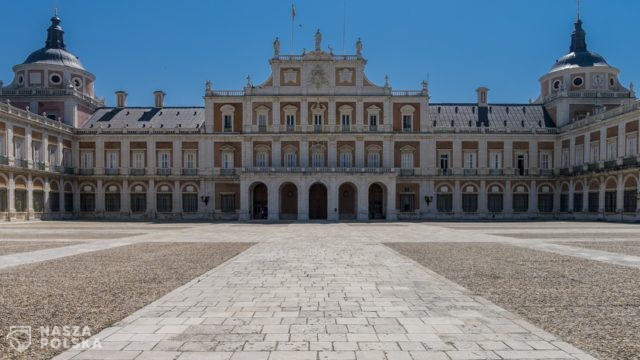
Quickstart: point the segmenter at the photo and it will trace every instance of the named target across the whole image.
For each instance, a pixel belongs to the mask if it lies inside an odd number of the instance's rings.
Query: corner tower
[[[571,45],[568,53],[557,60],[548,73],[540,78],[541,92],[538,102],[543,103],[556,125],[562,126],[600,112],[630,103],[635,100],[635,94],[620,83],[618,78],[619,70],[609,65],[601,55],[588,50],[586,38],[582,20],[578,17],[574,25],[574,30],[571,35]]]
[[[0,84],[0,100],[9,101],[12,105],[75,127],[80,127],[89,117],[95,109],[104,105],[103,101],[95,97],[94,88],[95,76],[84,68],[78,57],[68,51],[64,39],[64,31],[60,25],[61,20],[56,13],[51,19],[51,24],[47,31],[47,36],[44,47],[31,53],[24,62],[13,67],[14,79],[8,86],[4,87]]]

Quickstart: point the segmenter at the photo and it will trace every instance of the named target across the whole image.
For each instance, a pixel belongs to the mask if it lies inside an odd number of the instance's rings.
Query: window
[[[55,166],[59,165],[58,161],[57,150],[57,146],[49,146],[49,151],[48,155],[49,159],[49,162],[51,166]],[[0,154],[3,150],[2,145],[1,146],[2,140],[1,138],[0,141]]]
[[[617,211],[616,191],[606,191],[605,194],[605,212],[609,213],[613,213]]]
[[[413,212],[415,209],[415,204],[414,200],[415,196],[413,193],[401,193],[400,196],[400,207],[402,212]]]
[[[447,153],[441,153],[440,156],[440,169],[447,170],[449,167],[449,154]]]
[[[582,212],[583,210],[583,193],[581,192],[575,192],[573,196],[574,203],[573,206],[573,211],[576,212]]]
[[[413,169],[414,167],[413,153],[411,152],[406,151],[401,153],[401,168],[404,169]]]
[[[14,197],[15,208],[16,212],[26,212],[27,210],[27,191],[22,189],[16,189],[15,191],[14,189],[14,193],[15,199]]]
[[[476,167],[476,153],[474,152],[465,152],[463,156],[464,156],[464,161],[463,168],[468,169],[475,169]]]
[[[616,139],[612,140],[608,140],[607,143],[606,152],[607,160],[612,161],[610,160],[615,160],[617,156],[617,144],[615,140]]]
[[[267,130],[267,114],[263,113],[259,114],[258,115],[258,123],[259,131],[264,132]]]
[[[59,212],[60,210],[60,193],[58,192],[50,192],[49,195],[49,203],[50,211],[53,212]],[[0,211],[2,211],[2,191],[0,188]]]
[[[265,151],[260,151],[256,153],[256,166],[259,167],[265,167],[269,166],[268,157],[268,153]]]
[[[6,212],[7,210],[7,201],[8,203],[7,189],[5,188],[0,188],[0,212]]]
[[[513,195],[513,210],[516,212],[527,212],[528,210],[528,194],[524,193],[518,193]]]
[[[0,156],[6,156],[5,149],[6,149],[5,142],[5,136],[7,136],[3,133],[0,133]]]
[[[198,208],[198,195],[195,193],[183,193],[182,196],[182,200],[183,212],[186,213],[193,213],[197,212]]]
[[[564,193],[560,195],[560,212],[568,212],[569,210],[569,195],[565,193]]]
[[[130,196],[130,203],[131,211],[135,213],[145,212],[146,210],[147,203],[146,198],[146,193],[132,193]]]
[[[489,164],[491,169],[502,169],[502,152],[499,152],[495,151],[490,153],[490,164]]]
[[[374,105],[373,105],[367,108],[367,114],[369,130],[372,131],[377,131],[379,125],[380,113],[382,109]]]
[[[221,211],[224,212],[235,212],[235,194],[221,194]]]
[[[32,142],[33,154],[33,161],[36,162],[41,162],[43,161],[42,157],[41,148],[41,143],[39,142]]]
[[[80,211],[85,212],[91,212],[95,211],[95,194],[93,193],[81,193],[80,196]]]
[[[597,191],[593,191],[588,193],[588,211],[593,213],[597,213],[599,209],[599,194]]]
[[[624,212],[629,212],[627,213],[636,212],[637,203],[636,192],[635,190],[625,190],[623,195],[624,209],[623,207]]]
[[[137,169],[143,169],[145,166],[145,153],[142,151],[136,151],[132,153],[132,168]]]
[[[24,160],[25,156],[24,151],[24,139],[20,138],[14,137],[14,150],[15,158],[19,160]]]
[[[540,154],[540,167],[541,169],[546,170],[550,169],[551,165],[551,154],[547,152],[543,152],[541,153]]]
[[[438,212],[452,212],[452,194],[448,193],[440,193],[438,194],[437,195],[437,208]]]
[[[292,131],[294,130],[296,121],[295,120],[295,114],[287,114],[285,118],[286,118],[286,121],[287,131]]]
[[[232,132],[233,130],[233,116],[228,114],[227,114],[223,116],[223,131],[226,132]]]
[[[183,167],[186,169],[195,169],[197,166],[197,155],[195,151],[185,151],[183,155]]]
[[[402,118],[402,130],[405,131],[411,131],[412,129],[413,116],[411,115],[403,115]]]
[[[590,148],[590,162],[594,163],[599,161],[599,152],[600,154],[599,144],[596,142],[592,142]]]
[[[350,114],[342,114],[341,119],[341,123],[343,127],[349,127],[351,123],[350,116]]]
[[[369,117],[369,126],[372,130],[377,128],[378,124],[378,115],[374,114],[370,114]]]
[[[34,212],[43,212],[44,210],[44,191],[40,190],[34,190],[33,193],[33,206]]]
[[[576,147],[575,160],[575,164],[578,165],[582,165],[584,161],[583,162],[584,153],[584,149],[583,145],[579,145],[577,146]]]
[[[499,213],[503,211],[503,195],[499,193],[489,193],[488,196],[488,210],[493,213]]]
[[[170,153],[167,151],[162,151],[158,153],[158,167],[161,169],[169,169],[170,167]]]
[[[121,197],[119,193],[110,192],[105,194],[105,211],[110,212],[119,212],[121,207],[120,201]]]
[[[340,154],[340,167],[347,168],[353,167],[352,166],[352,153],[349,151],[342,151]]]
[[[107,164],[106,164],[108,169],[115,169],[119,168],[118,153],[118,152],[113,151],[109,151],[106,155]]]
[[[297,166],[297,156],[295,152],[291,151],[286,153],[285,154],[285,167],[287,167],[292,168]]]
[[[367,167],[372,168],[379,168],[380,166],[380,153],[378,152],[369,152],[367,156]]]
[[[315,113],[313,117],[314,121],[314,125],[315,127],[319,127],[321,128],[323,124],[323,115],[320,113]]]
[[[570,164],[570,153],[569,149],[562,149],[561,162],[561,167],[564,168],[568,168]]]
[[[321,150],[316,150],[312,152],[312,167],[323,167],[325,166],[324,157],[324,152]]]
[[[222,153],[222,168],[225,169],[230,169],[234,168],[234,153],[229,151],[226,151]]]
[[[74,199],[73,193],[69,192],[65,192],[64,195],[64,211],[67,212],[73,212],[74,208],[74,203],[73,205]]]
[[[626,155],[627,157],[636,155],[638,153],[637,142],[637,136],[635,135],[630,135],[632,136],[627,136],[626,143]]]
[[[172,211],[172,193],[157,193],[156,197],[157,205],[157,211],[161,213],[167,213]]]
[[[81,168],[86,169],[92,169],[93,167],[93,153],[91,152],[82,152],[81,155]]]
[[[522,176],[527,174],[528,167],[527,160],[527,154],[520,153],[522,154],[517,154],[516,158],[516,162],[517,174]]]
[[[466,194],[462,194],[462,208],[465,213],[473,213],[477,212],[478,208],[478,195],[476,194],[472,194],[464,193]]]
[[[538,194],[538,211],[544,213],[548,213],[553,212],[553,198],[555,196],[551,193],[540,193],[542,194]]]

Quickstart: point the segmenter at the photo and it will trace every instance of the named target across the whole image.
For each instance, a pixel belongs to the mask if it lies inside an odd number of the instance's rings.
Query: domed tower
[[[64,31],[60,25],[61,21],[56,13],[51,19],[51,25],[47,31],[47,38],[44,47],[31,53],[23,63],[13,67],[14,79],[8,86],[4,87],[0,84],[0,100],[5,101],[9,100],[12,105],[79,128],[86,121],[96,108],[104,105],[103,101],[95,97],[94,90],[95,76],[84,69],[78,57],[67,51],[66,45],[64,41]]]
[[[571,42],[569,53],[559,58],[548,73],[540,78],[541,90],[541,95],[538,102],[542,102],[557,126],[562,126],[600,112],[625,104],[631,103],[635,97],[633,92],[621,85],[618,80],[619,70],[609,65],[603,57],[596,53],[588,50],[586,40],[586,34],[582,27],[583,22],[578,18],[575,23],[575,27],[571,37]]]

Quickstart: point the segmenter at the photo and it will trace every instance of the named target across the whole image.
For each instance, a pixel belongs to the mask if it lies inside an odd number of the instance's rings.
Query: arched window
[[[517,185],[514,187],[513,200],[513,208],[514,212],[520,212],[520,213],[528,211],[529,203],[529,199],[528,188],[523,185]]]
[[[80,199],[80,212],[95,212],[95,186],[87,184],[81,186]]]
[[[48,202],[49,206],[49,210],[52,212],[59,212],[60,210],[60,194],[59,192],[60,190],[57,182],[50,182],[50,188]],[[0,211],[2,211],[1,208],[1,204],[0,207]],[[0,178],[0,183],[2,181]],[[1,184],[0,184],[0,188],[1,188]],[[0,201],[1,203],[1,198]]]
[[[581,182],[579,182],[575,184],[575,185],[573,197],[573,211],[576,212],[582,212],[584,208],[584,193],[583,187]]]
[[[476,185],[463,185],[462,204],[462,208],[465,213],[476,213],[478,210],[478,193]]]
[[[182,205],[184,213],[196,213],[198,210],[198,195],[196,186],[192,185],[187,185],[183,187],[182,198]]]
[[[488,199],[487,197],[488,204],[488,208],[489,212],[494,213],[499,213],[503,212],[503,208],[504,200],[502,188],[498,185],[491,185],[488,189]]]
[[[453,202],[452,190],[450,186],[446,185],[440,185],[437,189],[437,200],[436,198],[437,208],[438,212],[447,213],[452,212]]]
[[[156,194],[156,208],[158,213],[168,213],[172,212],[172,190],[170,186],[165,184],[162,184],[158,186]]]
[[[118,185],[112,184],[106,186],[105,197],[105,212],[119,212],[121,209],[121,196]]]
[[[538,211],[542,213],[549,213],[553,212],[554,202],[554,190],[552,186],[547,184],[539,186],[538,197]]]
[[[136,213],[144,213],[147,209],[147,195],[146,188],[140,184],[132,186],[130,194],[130,206],[131,212]]]
[[[44,187],[42,181],[37,180],[33,182],[32,189],[33,208],[34,212],[44,212],[45,199],[44,194]]]
[[[7,184],[3,177],[0,176],[0,212],[6,212],[8,209],[8,201]]]

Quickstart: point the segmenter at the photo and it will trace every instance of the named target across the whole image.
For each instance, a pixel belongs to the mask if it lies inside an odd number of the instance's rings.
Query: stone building
[[[53,16],[44,48],[31,53],[24,63],[14,66],[14,81],[0,88],[0,211],[1,219],[117,218],[164,219],[319,220],[474,219],[573,219],[640,220],[638,134],[640,111],[632,86],[626,87],[618,82],[618,70],[587,48],[582,22],[576,21],[569,52],[557,60],[548,73],[540,77],[540,96],[535,102],[516,104],[489,103],[489,90],[480,86],[475,103],[431,103],[426,81],[417,90],[394,90],[387,81],[378,85],[366,77],[361,41],[356,42],[354,55],[338,55],[323,49],[321,32],[316,32],[314,50],[298,55],[281,55],[279,40],[275,39],[270,78],[259,84],[248,82],[242,90],[219,90],[206,82],[203,107],[165,107],[163,91],[154,92],[152,107],[127,107],[125,91],[116,92],[116,107],[105,107],[92,88],[96,77],[85,69],[76,56],[67,51],[59,18]]]

